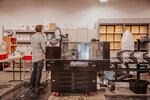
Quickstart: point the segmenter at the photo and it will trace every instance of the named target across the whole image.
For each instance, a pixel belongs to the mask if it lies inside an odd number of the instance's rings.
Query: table
[[[0,61],[1,62],[5,62],[12,61],[13,65],[13,79],[9,81],[22,81],[21,78],[21,72],[22,60],[23,56],[11,56],[11,57],[1,60]],[[16,80],[15,77],[15,60],[18,60],[19,58],[19,62],[20,72],[19,70],[20,74],[20,80]]]

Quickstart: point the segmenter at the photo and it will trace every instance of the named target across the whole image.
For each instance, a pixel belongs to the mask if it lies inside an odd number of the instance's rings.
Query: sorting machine
[[[72,94],[85,93],[96,92],[97,88],[97,72],[101,70],[109,70],[110,64],[109,51],[110,46],[108,42],[102,42],[88,43],[72,42],[68,42],[66,43],[61,43],[61,47],[47,47],[46,50],[46,69],[47,71],[51,71],[51,91],[53,92],[57,92],[66,94],[67,93]]]

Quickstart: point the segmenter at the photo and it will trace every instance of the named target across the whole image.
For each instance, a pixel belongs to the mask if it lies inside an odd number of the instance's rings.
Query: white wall
[[[109,1],[111,2],[102,4],[97,0],[0,0],[0,24],[5,25],[22,25],[41,24],[45,24],[50,22],[54,22],[58,24],[61,28],[69,29],[72,28],[88,28],[93,29],[87,31],[90,32],[90,33],[86,39],[89,40],[92,38],[98,38],[96,30],[97,29],[93,30],[94,29],[98,24],[98,19],[101,18],[150,18],[150,0],[111,0]],[[75,40],[79,39],[78,37],[82,36],[81,40],[85,40],[86,35],[79,35],[80,33],[76,35],[74,33],[78,33],[78,30],[73,31],[73,30],[67,31],[65,29],[64,33],[65,33],[69,32]]]
[[[0,0],[0,23],[8,25],[13,24],[19,25],[22,24],[22,25],[29,24],[35,24],[51,22],[55,22],[62,28],[94,28],[95,25],[99,18],[150,18],[150,0],[109,0],[112,2],[108,3],[104,3],[104,4],[98,2],[98,0]]]

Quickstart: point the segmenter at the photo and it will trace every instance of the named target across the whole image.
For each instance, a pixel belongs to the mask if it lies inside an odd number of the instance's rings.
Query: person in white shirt
[[[44,27],[43,25],[37,25],[35,28],[36,33],[35,34],[31,36],[31,41],[32,55],[33,69],[30,81],[31,86],[34,87],[39,87],[41,84],[40,83],[42,72],[43,67],[44,65],[45,53],[46,43],[45,45],[46,41],[46,36],[43,31]]]

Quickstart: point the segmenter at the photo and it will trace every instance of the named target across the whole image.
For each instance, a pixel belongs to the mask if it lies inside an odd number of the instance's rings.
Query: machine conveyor
[[[119,81],[117,80],[120,79],[120,81],[122,81],[130,76],[129,72],[132,71],[136,71],[137,73],[137,79],[140,79],[140,73],[150,71],[149,64],[150,66],[150,61],[148,57],[146,57],[144,56],[148,53],[142,52],[144,53],[138,52],[129,52],[129,54],[123,55],[123,50],[122,52],[121,50],[122,53],[118,53],[121,54],[117,57],[115,57],[111,58],[111,65],[115,67],[110,69],[112,69],[112,70],[116,72],[119,71],[126,71],[125,77],[120,78],[115,77],[115,81]],[[131,65],[135,65],[135,68],[130,68],[129,66]],[[123,68],[119,66],[123,65],[127,68]]]

